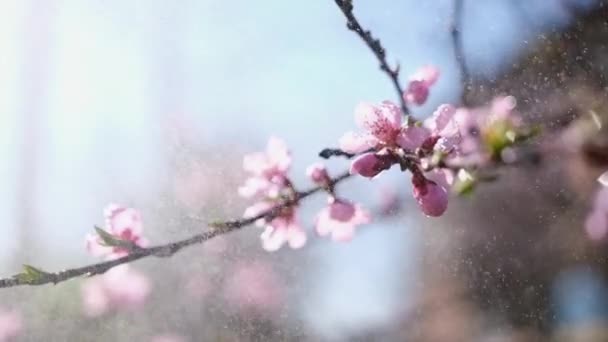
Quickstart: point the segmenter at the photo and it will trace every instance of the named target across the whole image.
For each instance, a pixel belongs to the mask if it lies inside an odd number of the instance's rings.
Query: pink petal
[[[290,247],[294,249],[298,249],[304,246],[307,240],[307,238],[306,234],[300,227],[295,225],[291,225],[287,230],[287,241]]]
[[[141,235],[143,231],[143,226],[140,213],[136,210],[132,208],[117,208],[108,218],[108,231],[117,236],[122,236],[128,230],[132,236],[137,237]]]
[[[436,109],[431,118],[428,119],[424,124],[435,133],[440,134],[450,123],[453,119],[456,112],[455,107],[449,104],[442,104]]]
[[[403,129],[403,130],[398,137],[397,143],[403,148],[410,151],[413,151],[422,145],[423,142],[431,135],[429,130],[424,127],[420,127],[412,125]]]
[[[292,160],[289,149],[284,141],[280,139],[275,137],[271,137],[268,142],[266,153],[270,162],[274,166],[281,172],[286,172],[289,168],[291,164]]]
[[[331,233],[333,242],[334,241],[341,242],[348,242],[352,240],[355,234],[355,226],[351,224],[345,224],[336,229],[333,229]]]
[[[254,175],[262,175],[265,169],[267,169],[268,165],[267,159],[265,154],[260,152],[256,152],[251,154],[245,155],[243,159],[243,168],[245,171]]]
[[[410,80],[415,80],[424,82],[428,86],[432,85],[438,80],[439,76],[439,69],[434,66],[428,65],[417,70],[410,78]]]
[[[421,210],[428,216],[436,217],[440,216],[446,211],[448,202],[448,194],[446,189],[439,185],[438,185],[431,181],[427,181],[426,183],[420,186],[414,186],[413,191],[413,196],[417,201]]]
[[[421,105],[425,103],[429,95],[429,86],[423,81],[414,80],[410,82],[407,89],[403,95],[404,100],[410,104]]]
[[[454,182],[455,177],[454,176],[454,172],[449,169],[434,169],[426,173],[425,172],[425,177],[430,180],[447,189],[451,188]]]
[[[250,198],[258,196],[264,193],[271,185],[269,181],[263,178],[259,177],[249,177],[246,181],[244,185],[238,188],[238,192],[240,196],[246,198]]]
[[[365,153],[359,156],[358,156],[352,161],[350,169],[350,174],[358,174],[364,177],[370,178],[374,177],[383,171],[388,169],[393,164],[392,161],[387,158],[382,158],[378,156],[374,153]]]
[[[365,151],[369,149],[375,145],[369,144],[374,140],[370,139],[369,135],[352,132],[346,132],[341,138],[339,142],[340,149],[348,153],[357,154]]]
[[[341,200],[334,200],[329,206],[329,215],[331,219],[343,222],[348,222],[354,217],[355,211],[355,206],[348,202]]]
[[[311,165],[306,169],[306,174],[308,178],[312,180],[315,184],[323,185],[329,181],[329,176],[326,168],[324,164],[320,163],[315,163]]]
[[[263,249],[267,251],[272,252],[276,251],[282,247],[285,242],[287,242],[287,230],[273,227],[269,225],[267,225],[264,231],[261,236],[262,244]]]
[[[388,101],[384,101],[379,108],[368,104],[360,104],[356,109],[355,116],[356,124],[365,130],[377,139],[386,143],[390,143],[399,132],[401,124],[401,117],[402,115],[399,107]]]

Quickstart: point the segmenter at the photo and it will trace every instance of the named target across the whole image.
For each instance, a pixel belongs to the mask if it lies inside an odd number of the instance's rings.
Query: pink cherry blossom
[[[413,75],[410,77],[410,81],[406,90],[403,95],[404,100],[408,103],[417,105],[421,105],[425,103],[430,93],[430,88],[437,80],[439,76],[439,70],[432,66],[425,66],[419,70]]]
[[[393,102],[385,101],[379,106],[375,106],[368,104],[360,104],[355,111],[355,120],[357,124],[364,132],[360,133],[348,132],[340,139],[340,148],[344,151],[350,153],[360,153],[369,149],[378,149],[384,146],[396,146],[400,135],[402,131],[402,114],[400,109]]]
[[[265,250],[270,252],[278,250],[286,243],[293,249],[297,249],[303,247],[307,240],[306,234],[297,221],[295,213],[295,208],[284,208],[278,216],[270,220],[263,218],[258,219],[255,223],[257,226],[266,228],[261,235],[262,246]],[[269,201],[260,201],[249,207],[245,211],[244,218],[250,218],[255,217],[268,211],[277,205]]]
[[[398,145],[404,149],[410,151],[414,151],[418,148],[423,145],[426,140],[432,135],[429,129],[425,127],[416,125],[410,125],[403,128],[402,134],[399,136]]]
[[[588,216],[585,223],[585,229],[589,238],[593,240],[603,240],[607,237],[608,231],[608,187],[602,187],[598,192],[595,198],[592,211]]]
[[[297,221],[294,213],[289,214],[289,213],[277,217],[266,223],[264,232],[261,234],[262,246],[265,250],[270,252],[278,250],[286,243],[293,249],[298,249],[304,246],[307,240],[306,234]],[[294,211],[289,209],[286,211]]]
[[[330,180],[326,167],[321,163],[316,163],[311,165],[307,168],[306,173],[307,177],[312,180],[315,184],[323,186],[327,184]]]
[[[350,174],[358,174],[364,177],[370,178],[374,177],[383,171],[391,167],[395,162],[394,158],[388,155],[379,155],[375,153],[366,153],[356,157],[352,162],[350,168]]]
[[[146,247],[148,244],[148,240],[142,236],[143,230],[143,226],[140,213],[136,209],[123,207],[116,204],[110,204],[104,210],[106,225],[105,229],[108,233],[121,240],[129,241],[140,247]],[[86,238],[86,249],[91,255],[99,257],[106,257],[111,259],[121,257],[128,254],[128,250],[118,247],[111,247],[105,246],[101,238],[96,234],[89,234]]]
[[[456,108],[449,104],[441,104],[429,119],[425,120],[424,124],[430,131],[432,137],[439,137],[433,144],[433,149],[448,153],[456,149],[461,141],[460,131],[457,122],[453,119],[456,112]]]
[[[448,192],[443,186],[439,185],[433,181],[427,179],[420,175],[415,175],[412,177],[413,189],[413,196],[416,200],[422,212],[428,216],[437,217],[442,215],[446,211],[448,203]]]
[[[245,156],[243,160],[243,167],[250,175],[245,184],[239,188],[239,194],[243,197],[250,198],[270,195],[275,197],[286,184],[287,176],[292,160],[290,152],[285,143],[281,140],[275,137],[271,137],[268,142],[265,152],[257,152]]]
[[[85,314],[90,317],[94,317],[102,315],[111,310],[135,310],[142,306],[149,295],[151,290],[151,286],[148,279],[142,274],[132,269],[126,264],[122,264],[111,269],[105,273],[90,279],[85,282],[82,287],[83,307]]]
[[[21,316],[17,311],[13,310],[12,311],[4,310],[0,308],[0,342],[6,342],[11,341],[18,336],[21,332],[23,328],[23,324]]]
[[[321,210],[316,219],[315,225],[317,233],[321,236],[331,235],[331,238],[335,241],[348,241],[352,239],[354,235],[356,227],[360,225],[369,223],[372,220],[370,214],[359,205],[343,200],[330,197],[328,201],[328,206]]]
[[[282,176],[289,170],[292,161],[291,154],[284,141],[276,137],[270,137],[265,152],[258,152],[245,156],[243,163],[244,170],[256,176],[262,176],[269,179],[276,175]]]
[[[232,271],[227,274],[231,274],[223,287],[224,291],[224,295],[228,303],[235,308],[247,314],[266,314],[273,315],[278,313],[285,300],[285,295],[282,283],[273,269],[271,264],[257,260],[252,262],[243,262],[237,263]]]

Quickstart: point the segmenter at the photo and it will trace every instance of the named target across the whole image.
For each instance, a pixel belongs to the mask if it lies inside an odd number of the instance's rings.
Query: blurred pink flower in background
[[[103,274],[94,277],[86,281],[82,287],[83,307],[85,314],[90,317],[94,317],[102,315],[112,310],[135,310],[142,307],[151,292],[151,284],[144,274],[132,269],[128,264],[124,264],[115,267]]]
[[[275,137],[271,137],[268,142],[265,152],[256,152],[245,156],[243,160],[243,167],[250,175],[245,184],[239,188],[239,193],[242,197],[249,198],[267,194],[273,192],[277,192],[284,186],[287,179],[287,173],[291,165],[292,160],[290,152],[285,143],[281,140]]]
[[[421,105],[425,103],[430,93],[430,87],[439,79],[439,70],[433,66],[424,66],[411,76],[406,90],[403,95],[404,100],[408,103],[417,105]]]
[[[330,180],[327,170],[324,164],[319,162],[311,165],[306,169],[306,174],[309,179],[314,183],[320,186],[326,185]]]
[[[263,314],[274,315],[278,314],[285,301],[285,295],[283,285],[280,279],[273,269],[271,264],[260,260],[255,260],[251,262],[242,261],[234,265],[232,272],[228,272],[229,277],[226,280],[224,286],[224,296],[228,303],[240,311],[246,314]]]
[[[137,210],[120,206],[116,204],[110,204],[104,210],[104,215],[106,219],[106,223],[105,230],[110,234],[119,239],[133,242],[136,246],[145,247],[148,245],[148,241],[142,236],[143,230],[143,226],[141,216]],[[92,233],[87,235],[86,240],[86,249],[91,255],[99,257],[105,257],[111,259],[122,257],[129,253],[125,248],[105,246],[100,236]]]
[[[10,311],[0,308],[0,342],[7,342],[12,340],[18,336],[23,328],[23,324],[21,316],[18,312],[14,310]]]
[[[328,206],[322,209],[317,216],[315,225],[317,233],[321,236],[331,235],[332,240],[337,241],[350,241],[353,237],[357,226],[371,222],[371,215],[358,204],[354,204],[348,201],[330,197],[328,200]]]
[[[185,289],[188,293],[188,294],[197,299],[201,299],[207,297],[208,294],[210,294],[213,288],[213,284],[207,275],[203,274],[198,274],[192,276],[187,280],[185,285]]]
[[[593,207],[586,220],[585,225],[585,229],[588,237],[593,240],[602,240],[606,238],[608,231],[608,187],[601,187],[596,196]]]

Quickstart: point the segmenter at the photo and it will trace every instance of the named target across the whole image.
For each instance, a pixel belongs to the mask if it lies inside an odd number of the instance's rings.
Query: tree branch
[[[452,16],[451,28],[450,28],[452,39],[454,53],[460,74],[461,83],[463,88],[462,91],[461,100],[463,105],[468,105],[468,95],[472,84],[464,53],[462,38],[462,17],[464,2],[464,0],[453,0],[454,4]]]
[[[366,44],[374,54],[378,60],[382,71],[388,75],[397,93],[401,108],[402,111],[406,116],[410,114],[407,106],[403,97],[404,92],[398,78],[399,74],[399,64],[394,68],[391,67],[386,60],[386,52],[379,39],[373,37],[370,31],[363,28],[356,18],[353,12],[353,7],[352,0],[335,0],[336,5],[340,8],[347,20],[347,28],[350,30],[355,32]]]
[[[181,250],[187,247],[202,243],[217,236],[229,233],[250,225],[259,219],[271,219],[277,216],[283,209],[297,205],[299,201],[312,195],[324,189],[318,186],[298,193],[293,199],[287,200],[270,210],[253,217],[219,222],[212,222],[208,224],[212,230],[197,234],[192,237],[157,246],[146,248],[138,248],[132,251],[129,255],[113,260],[92,264],[77,268],[69,269],[53,273],[45,272],[40,272],[36,277],[30,278],[24,277],[19,274],[9,278],[0,279],[0,288],[4,288],[28,285],[42,285],[51,283],[56,284],[74,278],[82,276],[91,276],[101,274],[116,266],[133,262],[137,260],[152,256],[159,257],[169,257]],[[350,177],[350,173],[345,172],[330,180],[330,185],[333,186]]]

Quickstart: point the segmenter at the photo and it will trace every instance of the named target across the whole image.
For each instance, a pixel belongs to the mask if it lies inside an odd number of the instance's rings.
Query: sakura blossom
[[[295,249],[303,247],[307,240],[305,232],[298,223],[295,204],[285,207],[282,202],[288,199],[295,200],[297,193],[287,175],[291,164],[291,156],[285,142],[273,136],[269,141],[265,152],[254,153],[244,157],[244,169],[251,175],[244,186],[239,189],[239,194],[244,197],[258,200],[246,209],[243,216],[249,218],[261,215],[274,209],[279,211],[272,217],[262,218],[256,221],[257,225],[265,228],[261,235],[262,247],[268,251],[276,251],[286,244]],[[318,169],[317,176],[322,177],[322,171]]]
[[[243,169],[251,175],[246,181],[245,185],[239,188],[239,194],[244,197],[251,198],[268,193],[276,193],[284,186],[287,179],[287,173],[291,165],[292,160],[291,155],[285,143],[277,137],[271,137],[268,142],[265,152],[257,152],[245,156],[243,160]]]
[[[112,310],[135,310],[142,307],[151,292],[151,285],[148,279],[141,273],[133,269],[128,264],[124,264],[115,267],[102,274],[88,280],[82,286],[83,309],[85,314],[89,317],[95,317],[100,316]]]
[[[405,101],[410,104],[421,105],[426,102],[430,92],[430,88],[437,80],[439,76],[439,70],[433,66],[424,66],[411,76],[406,90],[403,95]]]
[[[283,215],[273,219],[268,222],[261,236],[262,244],[263,248],[268,251],[275,251],[281,248],[286,242],[292,249],[298,249],[304,246],[307,240],[307,237],[305,232],[298,222],[295,216],[295,212],[290,214]]]
[[[354,236],[356,227],[360,225],[369,223],[371,220],[371,215],[358,204],[354,204],[346,200],[339,199],[332,196],[328,200],[328,206],[321,210],[317,216],[315,226],[317,233],[321,236],[330,236],[333,241],[350,241]]]
[[[110,204],[104,210],[105,222],[105,226],[104,230],[119,240],[128,241],[139,247],[145,247],[149,244],[147,239],[143,235],[143,225],[140,213],[136,209],[128,208],[115,204]],[[128,250],[123,247],[118,247],[106,246],[101,237],[96,234],[90,234],[86,236],[86,249],[92,255],[98,257],[104,257],[108,259],[113,259],[128,255]]]
[[[311,165],[307,168],[306,173],[307,177],[314,183],[318,185],[323,186],[328,183],[330,179],[326,168],[324,164],[320,163],[316,163]]]
[[[389,101],[383,101],[380,106],[374,106],[370,104],[364,103],[358,105],[355,111],[355,121],[357,125],[364,132],[347,132],[340,140],[340,148],[344,151],[350,153],[360,153],[371,148],[377,150],[383,147],[397,147],[402,131],[402,113],[398,106]]]
[[[23,324],[21,314],[15,310],[9,310],[0,308],[0,342],[7,342],[11,341],[19,335],[23,329]]]

